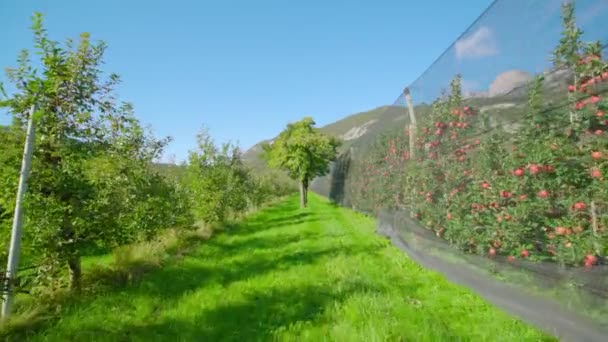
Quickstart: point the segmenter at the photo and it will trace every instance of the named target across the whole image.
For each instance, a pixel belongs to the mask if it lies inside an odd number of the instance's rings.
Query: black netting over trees
[[[350,142],[348,148],[333,165],[330,177],[314,181],[312,189],[341,204],[378,217],[380,231],[420,263],[441,272],[453,280],[466,285],[501,307],[567,340],[608,341],[608,114],[608,63],[604,56],[608,39],[608,1],[594,0],[567,2],[556,0],[498,0],[416,80],[409,86],[416,122],[410,122],[406,97],[402,94],[390,107],[392,111],[401,110],[404,120],[396,121],[394,115],[380,119],[374,124],[388,127],[373,137]]]

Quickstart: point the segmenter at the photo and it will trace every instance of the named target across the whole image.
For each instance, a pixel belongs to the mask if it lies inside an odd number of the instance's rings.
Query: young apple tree
[[[72,288],[79,288],[81,276],[80,260],[89,248],[107,249],[154,235],[156,230],[174,224],[175,206],[177,195],[172,186],[151,171],[152,161],[158,157],[167,141],[156,139],[140,126],[130,104],[116,104],[114,89],[119,81],[117,74],[106,75],[101,69],[106,44],[92,42],[85,32],[78,41],[69,40],[64,44],[49,39],[43,26],[41,14],[35,14],[33,20],[35,51],[40,60],[31,61],[29,53],[25,50],[20,55],[17,68],[7,68],[7,78],[14,90],[9,94],[0,91],[0,108],[5,108],[13,118],[11,129],[4,129],[0,147],[1,152],[0,179],[10,182],[0,189],[0,223],[11,217],[18,170],[23,133],[27,116],[26,108],[35,103],[36,136],[28,191],[25,198],[25,240],[36,254],[28,259],[39,266],[39,275],[46,277],[57,273],[66,266],[70,270]]]

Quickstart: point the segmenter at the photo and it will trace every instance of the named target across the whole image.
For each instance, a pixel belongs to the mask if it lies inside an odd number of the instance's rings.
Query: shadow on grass
[[[232,283],[266,276],[269,272],[287,270],[293,267],[314,264],[323,258],[341,255],[350,255],[374,253],[379,247],[357,247],[343,246],[339,248],[323,248],[301,251],[296,251],[278,256],[271,251],[246,258],[229,261],[230,250],[213,257],[219,262],[211,267],[188,261],[178,264],[165,267],[147,276],[139,286],[129,288],[125,290],[129,295],[154,297],[161,296],[164,300],[164,305],[169,305],[180,300],[183,296],[213,284],[218,284],[228,288]],[[197,253],[190,256],[192,258],[207,258],[207,255]]]
[[[295,199],[289,199],[285,201],[277,204],[271,207],[263,209],[258,215],[265,216],[278,216],[276,217],[284,216],[288,216],[293,215],[294,212],[297,212],[301,209]]]
[[[306,223],[313,222],[315,215],[309,212],[298,212],[300,213],[295,213],[291,215],[287,215],[273,218],[269,219],[260,220],[257,225],[275,226],[290,225],[297,225],[302,223]]]
[[[76,296],[62,300],[59,304],[67,309],[63,314],[70,315],[77,315],[81,308],[86,308],[99,298],[102,292],[105,298],[116,292],[122,292],[130,296],[163,297],[163,306],[169,306],[190,292],[202,289],[212,283],[228,286],[234,282],[261,276],[276,270],[285,270],[298,265],[312,264],[325,257],[342,254],[371,253],[373,248],[355,248],[343,245],[339,248],[311,249],[307,248],[302,251],[295,251],[285,254],[278,253],[279,249],[289,245],[316,241],[325,237],[319,234],[294,230],[286,230],[270,236],[257,236],[261,233],[286,226],[315,222],[323,219],[323,213],[313,213],[300,209],[296,201],[289,201],[267,208],[244,222],[231,225],[205,243],[182,262],[174,262],[146,274],[134,285],[127,285],[124,280],[118,281],[109,287],[105,286],[101,293],[89,292],[86,297]],[[259,330],[260,325],[256,321],[261,319],[271,326],[274,319],[276,324],[307,317],[327,299],[336,300],[339,296],[325,287],[315,288],[293,289],[288,293],[261,294],[250,302],[234,307],[222,307],[216,312],[203,312],[195,318],[204,323],[205,327],[181,327],[176,330],[182,335],[195,334],[198,340],[216,340],[224,335],[236,337],[247,336],[247,331],[256,330],[256,336],[263,336],[265,330]],[[13,340],[21,340],[41,330],[50,329],[59,317],[51,317],[15,332],[15,336],[8,336]],[[125,327],[119,340],[137,335],[150,336],[143,330],[139,331],[137,327]],[[302,307],[302,312],[293,312],[278,318],[273,310],[282,303],[289,303],[281,310],[291,310]],[[191,261],[196,259],[214,257],[218,262],[212,266]],[[86,330],[70,332],[77,335],[86,335],[101,328],[89,327],[78,327]],[[245,256],[252,251],[257,251],[251,258],[246,257],[242,260],[234,260],[229,257],[240,254]],[[222,324],[214,322],[227,314],[235,318]],[[262,318],[251,316],[248,312],[261,305],[258,311]],[[171,332],[173,328],[160,326],[147,328],[152,330],[165,329]],[[244,317],[250,317],[249,327],[242,328]],[[170,327],[177,327],[187,323],[171,322]],[[128,303],[115,303],[128,311]],[[210,330],[214,325],[218,328]]]
[[[248,341],[269,340],[275,330],[309,322],[315,322],[327,308],[339,303],[356,294],[371,291],[380,292],[384,289],[360,282],[354,282],[339,289],[327,285],[277,288],[255,292],[239,302],[221,305],[215,308],[195,313],[187,320],[168,318],[157,320],[153,316],[150,323],[116,325],[112,323],[112,328],[107,328],[102,318],[97,326],[69,326],[62,331],[62,337],[70,336],[70,340],[84,341],[96,336],[108,341],[148,341],[163,340],[186,341],[231,341],[243,340]],[[164,268],[150,275],[138,286],[125,290],[127,297],[142,297],[163,298],[161,306],[170,308],[194,291],[201,290],[213,283],[227,287],[234,282],[260,277],[274,270],[287,269],[293,266],[311,264],[326,256],[341,254],[367,253],[368,249],[341,248],[292,253],[279,258],[256,258],[242,262],[221,264],[213,268],[202,267],[196,264],[178,265]],[[129,302],[120,303],[112,302],[118,312],[131,310],[133,304]],[[86,307],[91,302],[80,302],[78,307]]]
[[[215,239],[210,240],[206,245],[213,247],[222,251],[222,254],[231,255],[240,251],[253,250],[261,251],[269,249],[274,249],[280,246],[285,247],[294,244],[306,242],[312,242],[317,240],[323,238],[323,235],[312,233],[311,232],[303,233],[296,231],[275,236],[271,240],[266,236],[244,235],[239,239],[234,239],[230,241]]]
[[[169,318],[146,324],[126,325],[118,329],[107,329],[102,325],[84,327],[85,332],[75,332],[76,339],[80,333],[90,336],[95,335],[102,336],[109,341],[155,341],[164,340],[187,341],[265,341],[278,339],[277,333],[288,330],[292,333],[300,327],[325,321],[324,313],[329,309],[353,296],[371,291],[379,293],[385,289],[360,282],[353,282],[339,289],[326,286],[287,287],[279,289],[270,289],[249,294],[241,302],[224,304],[209,310],[203,310],[188,320]]]
[[[234,224],[225,227],[224,232],[228,233],[235,236],[246,235],[263,230],[281,227],[282,226],[290,226],[320,221],[324,218],[320,215],[314,214],[306,211],[302,212],[298,212],[297,206],[289,215],[267,214],[266,210],[263,215],[256,217],[252,220],[247,222]]]
[[[297,219],[291,220],[287,218],[283,220],[276,220],[274,223],[260,222],[246,226],[241,226],[237,228],[233,231],[229,231],[230,235],[237,236],[245,236],[255,234],[259,232],[263,232],[266,233],[276,229],[281,229],[286,226],[294,226],[311,223],[317,222],[321,222],[324,220],[320,217],[309,217],[305,219]]]

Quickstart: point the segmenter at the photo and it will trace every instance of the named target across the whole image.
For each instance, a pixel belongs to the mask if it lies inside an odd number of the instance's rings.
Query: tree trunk
[[[306,193],[305,182],[303,179],[300,183],[300,204],[301,208],[305,208],[306,206]]]
[[[70,275],[70,285],[71,289],[76,290],[80,290],[82,272],[81,267],[81,260],[77,250],[76,251],[74,247],[74,243],[75,233],[72,224],[71,217],[67,208],[64,212],[63,221],[63,227],[62,233],[64,241],[68,243],[67,246],[68,250],[64,252],[68,254],[68,259],[67,261],[69,269]]]
[[[72,290],[80,290],[82,273],[80,256],[76,255],[72,256],[68,259],[68,264],[70,271],[70,282],[71,280],[70,286]]]
[[[308,179],[306,179],[303,181],[304,193],[304,206],[302,207],[307,207],[308,201],[308,188],[309,184]]]

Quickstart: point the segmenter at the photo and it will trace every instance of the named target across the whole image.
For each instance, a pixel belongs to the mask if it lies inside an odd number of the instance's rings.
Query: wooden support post
[[[409,134],[409,158],[413,163],[416,156],[416,137],[417,125],[415,113],[409,87],[404,88],[404,96],[408,107],[409,119],[409,124],[408,128]],[[410,217],[414,219],[414,211],[410,207]],[[415,187],[413,187],[409,190],[415,193]],[[411,196],[413,201],[414,196]]]
[[[409,146],[410,160],[413,160],[415,157],[415,153],[416,133],[417,125],[415,113],[411,96],[409,88],[405,88],[404,92],[404,96],[406,100],[408,108],[410,122],[409,125]]]

